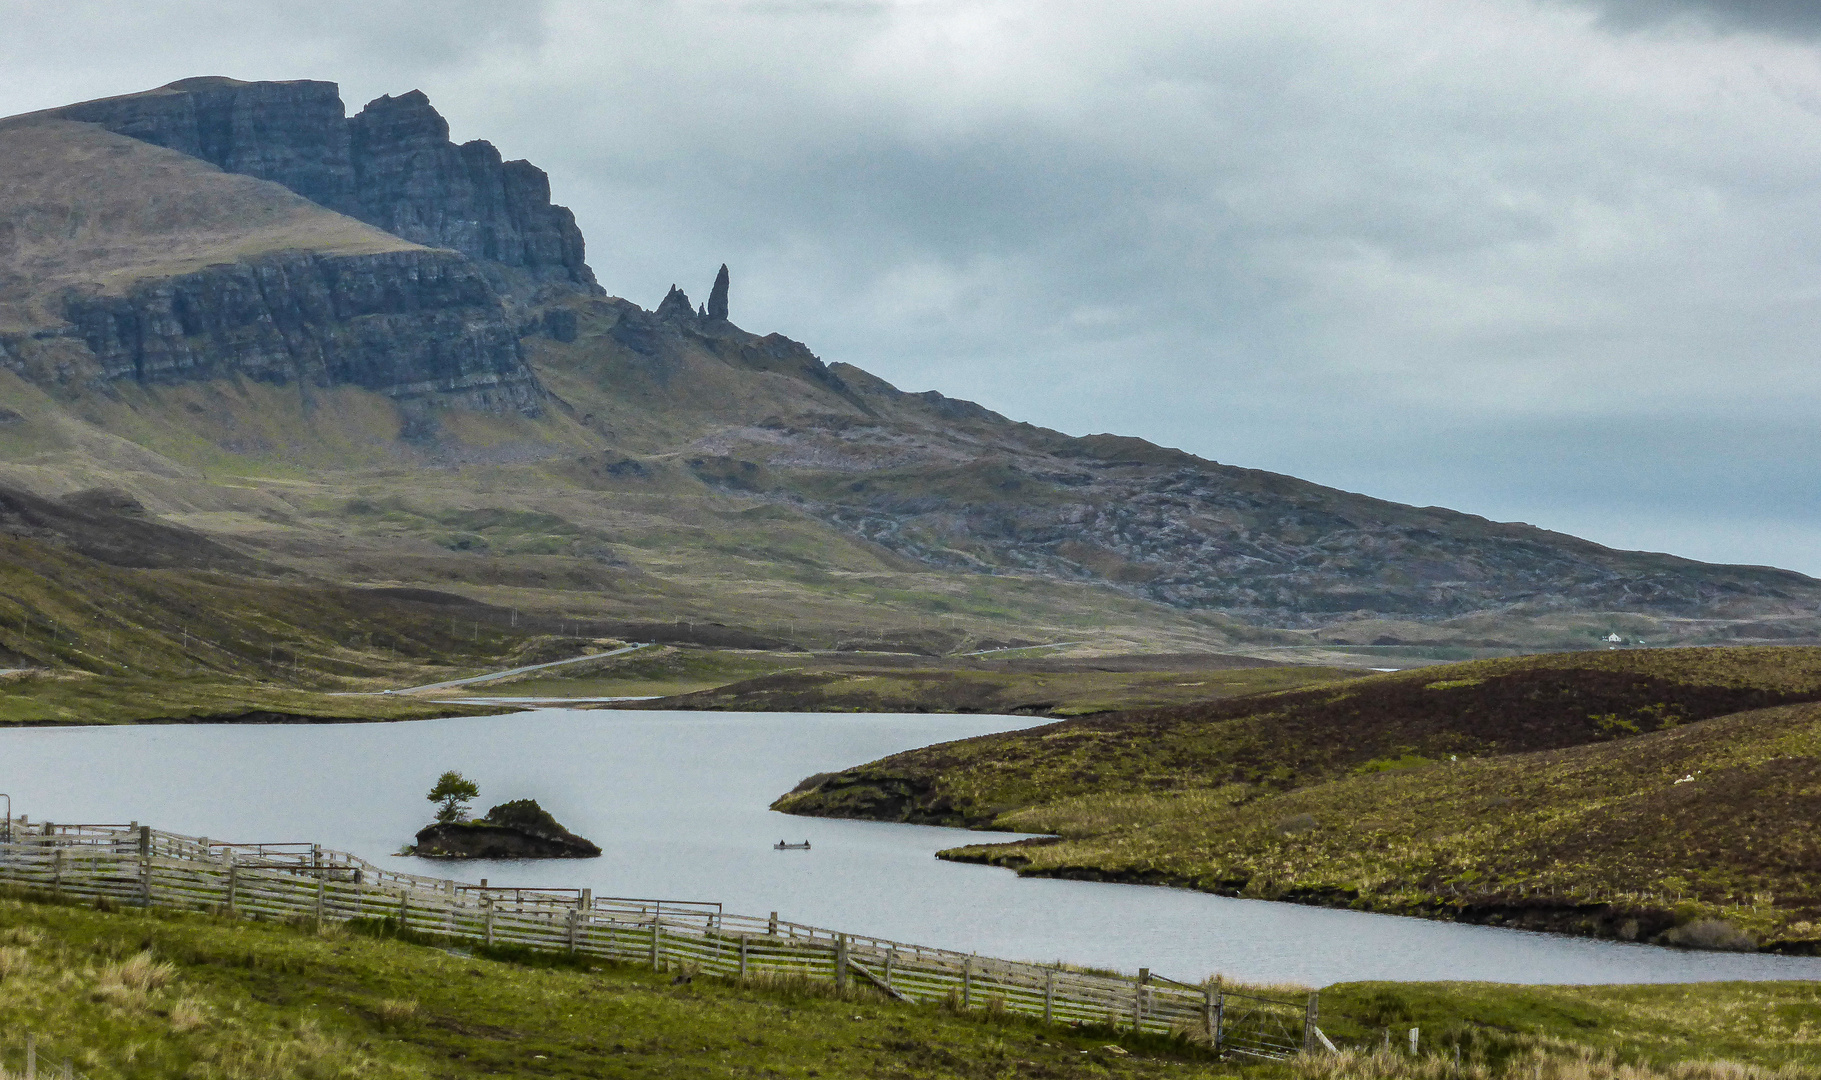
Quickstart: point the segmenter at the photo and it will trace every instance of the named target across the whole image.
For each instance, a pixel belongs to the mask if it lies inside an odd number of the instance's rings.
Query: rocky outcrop
[[[487,411],[539,412],[543,395],[493,291],[471,262],[449,252],[409,250],[346,256],[287,253],[139,283],[122,296],[72,292],[65,300],[65,315],[101,363],[104,379],[167,383],[236,375],[269,382],[361,386],[399,399],[428,398]]]
[[[350,119],[334,82],[248,82],[212,77],[183,80],[145,93],[88,102],[50,111],[49,115],[90,123],[212,162],[222,169],[276,182],[328,208],[353,216],[414,242],[449,249],[531,273],[532,277],[594,287],[595,280],[585,261],[583,238],[569,209],[551,204],[547,174],[525,161],[505,161],[493,144],[477,140],[458,146],[450,141],[448,125],[420,91],[378,98]]]
[[[728,320],[729,271],[726,264],[722,264],[711,289],[711,293],[705,309],[706,317],[715,320]]]
[[[697,320],[698,316],[685,292],[673,284],[665,297],[653,314],[653,319],[658,322],[688,325],[693,325]]]
[[[416,843],[407,853],[430,858],[514,859],[525,858],[581,858],[598,857],[602,851],[597,845],[568,831],[533,800],[517,800],[491,808],[485,817],[473,821],[434,823],[416,833]]]

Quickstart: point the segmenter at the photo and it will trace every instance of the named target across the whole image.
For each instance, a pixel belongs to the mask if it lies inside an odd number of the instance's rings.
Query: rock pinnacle
[[[707,316],[711,319],[727,320],[728,316],[728,301],[729,279],[728,267],[723,263],[714,282],[706,307]]]

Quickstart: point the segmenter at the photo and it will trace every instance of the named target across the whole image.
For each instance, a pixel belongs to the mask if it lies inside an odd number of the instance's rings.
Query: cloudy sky
[[[142,89],[192,75],[336,80],[352,110],[376,95],[422,88],[451,121],[455,139],[485,138],[544,167],[587,234],[591,264],[608,290],[653,307],[673,280],[702,300],[721,261],[733,266],[733,319],[752,331],[780,331],[913,390],[934,389],[1075,434],[1112,431],[1387,498],[1545,525],[1620,546],[1821,571],[1821,5],[1809,0],[1321,0],[854,2],[846,0],[259,3],[0,1],[0,115]]]

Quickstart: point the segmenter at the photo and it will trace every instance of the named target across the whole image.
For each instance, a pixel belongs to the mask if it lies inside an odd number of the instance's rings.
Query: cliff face
[[[370,103],[349,123],[359,209],[353,215],[413,242],[459,250],[474,257],[563,277],[580,284],[593,285],[594,277],[584,262],[584,241],[569,209],[551,204],[547,174],[524,160],[504,162],[495,146],[481,139],[457,146],[448,139],[448,125],[420,91],[396,97],[384,96]]]
[[[478,140],[457,146],[448,139],[448,125],[420,91],[376,100],[349,119],[334,82],[248,82],[219,78],[182,80],[149,92],[52,109],[50,115],[89,123],[206,160],[226,170],[276,182],[317,203],[427,246],[444,247],[531,273],[533,277],[594,287],[594,276],[585,263],[583,238],[569,209],[551,204],[547,174],[525,161],[504,162],[492,144]]]
[[[290,252],[139,283],[123,296],[71,293],[64,313],[103,366],[103,378],[160,383],[238,375],[271,382],[299,381],[321,386],[351,384],[404,399],[429,397],[478,409],[537,413],[542,395],[491,287],[470,261],[444,251],[408,250],[367,255],[333,256]]]
[[[276,182],[326,207],[354,216],[357,208],[345,110],[334,82],[308,81],[245,83],[223,78],[196,78],[177,82],[151,92],[72,105],[53,111],[61,118],[99,124],[109,130],[211,162],[224,170]]]

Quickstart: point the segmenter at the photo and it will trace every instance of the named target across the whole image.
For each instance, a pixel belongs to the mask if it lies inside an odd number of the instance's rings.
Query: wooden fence
[[[0,882],[57,897],[216,912],[239,917],[315,921],[388,918],[418,933],[493,945],[516,945],[732,978],[799,977],[846,986],[863,984],[900,1001],[1023,1014],[1059,1024],[1101,1025],[1146,1033],[1180,1035],[1211,1045],[1223,1054],[1279,1058],[1329,1045],[1317,1026],[1317,995],[1292,1000],[1179,982],[1141,972],[1137,978],[997,959],[823,929],[782,919],[728,914],[720,903],[593,896],[590,890],[488,887],[385,870],[350,854],[307,843],[226,843],[169,833],[141,825],[31,823],[15,818],[0,836]]]

